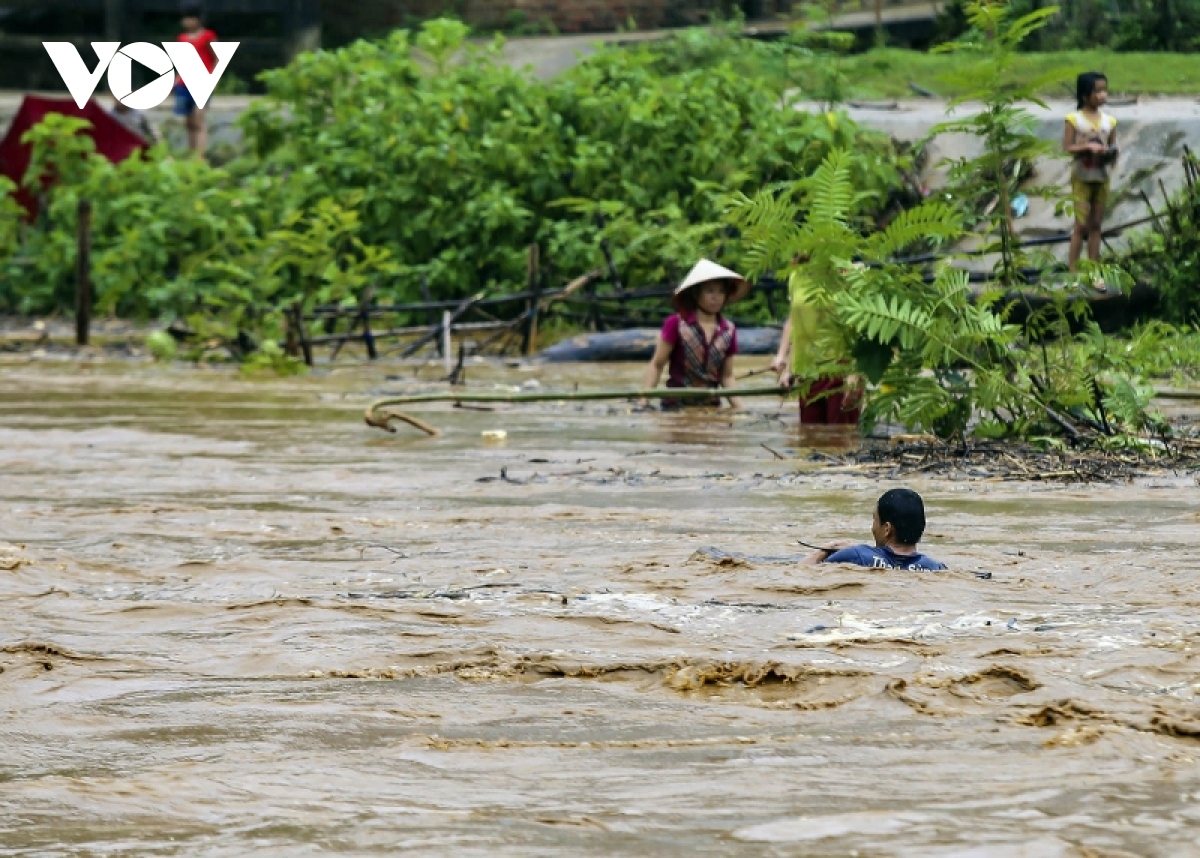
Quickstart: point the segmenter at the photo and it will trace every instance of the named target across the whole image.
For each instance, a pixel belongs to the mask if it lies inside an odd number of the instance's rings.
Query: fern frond
[[[995,33],[1002,27],[1008,16],[1008,4],[1003,2],[989,2],[989,0],[980,0],[980,2],[968,3],[966,11],[966,16],[971,28],[982,33]]]
[[[831,270],[845,266],[838,260],[851,259],[860,255],[863,242],[862,237],[846,223],[835,222],[829,223],[817,223],[809,221],[802,228],[800,242],[796,249],[799,254],[807,258],[813,267]]]
[[[806,183],[810,189],[807,198],[808,209],[808,221],[814,225],[847,223],[856,197],[850,173],[850,156],[843,150],[835,149],[828,154],[822,164]]]
[[[727,211],[727,219],[740,229],[748,273],[754,276],[780,268],[793,256],[801,242],[801,228],[798,224],[799,213],[796,204],[786,197],[766,191],[761,191],[752,198],[739,194],[731,198]]]
[[[1038,9],[1017,19],[1005,28],[1000,40],[1005,46],[1015,50],[1028,36],[1045,25],[1046,21],[1056,15],[1060,11],[1058,6],[1052,6]]]
[[[929,241],[939,243],[960,237],[962,232],[961,220],[956,210],[943,202],[933,201],[902,212],[888,226],[884,231],[873,236],[867,246],[867,254],[875,260],[884,261],[898,254],[906,248],[919,241]]]
[[[955,401],[947,390],[937,383],[936,379],[926,376],[919,376],[911,381],[905,397],[899,402],[896,411],[897,416],[909,429],[931,430],[939,420],[949,414],[954,407]]]
[[[1014,415],[1021,412],[1021,399],[1004,371],[998,367],[988,367],[974,372],[974,380],[976,403],[981,410],[996,411],[1003,409]]]
[[[1127,377],[1117,376],[1103,396],[1104,406],[1109,415],[1124,429],[1134,432],[1165,423],[1162,416],[1156,411],[1149,408],[1154,395],[1153,388],[1137,385]]]
[[[882,294],[862,295],[844,293],[836,297],[840,318],[859,334],[882,343],[897,341],[902,349],[913,349],[923,337],[932,320],[927,313],[907,299],[892,295],[890,301]]]
[[[934,312],[948,305],[958,307],[967,304],[971,291],[968,271],[957,269],[947,264],[940,266],[931,285],[938,297]]]

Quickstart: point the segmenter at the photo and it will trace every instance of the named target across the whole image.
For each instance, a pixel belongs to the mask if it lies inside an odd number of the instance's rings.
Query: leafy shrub
[[[464,31],[439,21],[419,34],[415,43],[439,71],[435,76],[423,74],[407,34],[395,34],[388,42],[303,58],[289,70],[266,76],[272,98],[246,120],[250,138],[266,162],[287,170],[311,164],[320,185],[362,189],[364,238],[390,247],[406,271],[409,298],[423,275],[438,295],[460,297],[485,286],[523,282],[525,246],[540,242],[558,274],[576,274],[596,265],[600,226],[586,213],[557,205],[565,199],[618,203],[635,218],[671,211],[688,224],[711,222],[719,213],[719,193],[748,189],[810,173],[833,145],[849,143],[861,153],[854,165],[864,187],[884,196],[900,179],[889,142],[844,120],[835,132],[824,117],[780,109],[777,90],[739,75],[732,62],[666,64],[658,50],[607,49],[547,84],[502,65],[496,45],[483,49],[462,48]],[[613,243],[626,281],[654,281],[672,261],[648,255],[626,255]],[[733,41],[720,35],[685,36],[683,42],[706,54]],[[384,130],[363,120],[366,116],[388,124]],[[462,50],[461,60],[451,65],[448,55]]]
[[[1120,259],[1121,266],[1135,279],[1151,284],[1159,295],[1158,313],[1164,320],[1178,324],[1200,324],[1200,248],[1197,230],[1200,226],[1200,187],[1185,187],[1183,191],[1170,201],[1159,226],[1136,235]]]
[[[173,360],[178,353],[178,345],[174,337],[166,331],[156,331],[148,335],[145,342],[147,347],[153,356],[155,360],[166,362]]]
[[[201,337],[225,339],[238,354],[284,332],[283,309],[353,299],[370,280],[380,301],[418,300],[423,281],[437,298],[461,297],[483,289],[512,290],[525,281],[526,247],[537,242],[555,278],[568,279],[601,265],[600,239],[620,234],[611,249],[626,284],[658,282],[705,252],[723,251],[724,260],[739,265],[737,239],[705,225],[719,221],[724,196],[806,176],[835,148],[850,151],[849,167],[863,195],[880,207],[898,184],[903,161],[883,136],[862,131],[840,113],[813,115],[781,107],[777,89],[741,76],[731,63],[666,71],[653,50],[606,50],[550,83],[503,64],[497,42],[483,48],[468,46],[465,26],[445,19],[383,40],[301,55],[290,67],[263,75],[269,93],[241,118],[248,153],[220,167],[174,157],[163,147],[114,167],[97,156],[77,123],[54,118],[30,132],[37,168],[30,177],[52,177],[42,219],[31,227],[0,291],[0,309],[41,312],[71,307],[77,200],[93,200],[93,275],[100,311],[132,316],[184,318]]]

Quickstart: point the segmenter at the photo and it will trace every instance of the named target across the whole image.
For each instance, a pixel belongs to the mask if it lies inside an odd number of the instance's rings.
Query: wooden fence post
[[[283,320],[285,340],[284,345],[284,353],[290,357],[297,357],[300,353],[298,336],[293,315],[291,308],[285,308],[283,315]]]
[[[92,206],[89,200],[81,199],[78,204],[77,260],[76,273],[76,346],[86,346],[89,342],[90,328],[93,300],[90,276],[90,233]]]
[[[528,250],[527,273],[527,288],[530,294],[527,305],[527,316],[523,347],[524,356],[531,356],[536,350],[537,328],[540,298],[540,248],[536,243],[529,246]]]
[[[420,284],[420,288],[423,302],[428,305],[433,303],[428,281],[428,274],[422,274]],[[431,309],[426,312],[427,323],[432,326],[436,323],[436,310]],[[435,344],[440,354],[443,350],[444,344],[441,338],[438,338]]]
[[[310,367],[314,366],[312,346],[304,322],[304,315],[302,303],[298,301],[293,306],[293,325],[299,342],[299,346],[306,366]]]
[[[597,284],[595,280],[588,285],[588,294],[590,299],[589,314],[589,323],[592,330],[599,331],[607,330],[597,298]],[[607,238],[601,237],[600,244],[612,285],[616,293],[623,293],[624,289],[611,250],[611,245]],[[606,219],[602,213],[597,212],[595,218],[596,223],[602,234],[606,227]]]
[[[364,342],[368,355],[369,360],[375,360],[379,357],[374,336],[370,326],[371,305],[374,299],[375,287],[372,285],[367,287],[362,297],[360,308]]]

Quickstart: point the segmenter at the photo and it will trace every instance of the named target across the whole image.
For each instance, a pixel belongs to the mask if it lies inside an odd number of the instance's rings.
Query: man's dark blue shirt
[[[918,571],[936,571],[947,569],[943,564],[923,554],[903,555],[898,554],[889,547],[880,548],[864,544],[840,550],[826,558],[823,562],[830,563],[848,563],[866,567]]]

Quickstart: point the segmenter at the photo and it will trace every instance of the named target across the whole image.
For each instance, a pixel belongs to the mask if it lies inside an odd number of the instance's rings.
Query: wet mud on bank
[[[626,405],[542,406],[484,412],[436,407],[420,414],[447,430],[443,438],[382,434],[360,422],[366,399],[405,385],[361,370],[305,380],[246,382],[215,370],[23,365],[0,369],[0,732],[0,849],[6,854],[290,854],[413,850],[425,854],[677,854],[1191,856],[1200,819],[1200,495],[1194,473],[1162,473],[1119,484],[1073,486],[910,477],[930,507],[926,551],[953,566],[948,574],[797,567],[798,541],[868,537],[871,501],[893,481],[771,453],[800,447],[793,411],[763,401],[735,420],[630,413]],[[478,371],[472,384],[611,385],[638,377],[637,366]],[[481,431],[507,429],[505,445],[484,445]]]

